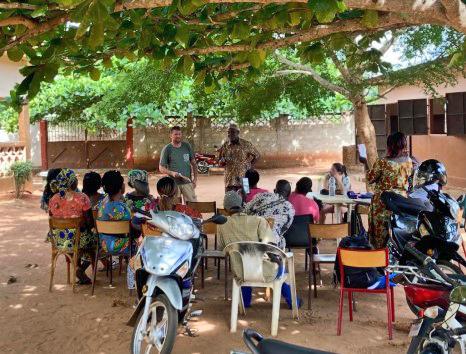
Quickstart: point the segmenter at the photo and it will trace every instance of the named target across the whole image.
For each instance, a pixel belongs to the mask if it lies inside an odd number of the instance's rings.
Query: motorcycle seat
[[[429,209],[424,202],[418,199],[414,198],[407,198],[401,195],[394,192],[383,192],[381,195],[381,199],[387,209],[391,211],[396,214],[405,214],[413,216],[418,216],[419,213],[423,211],[428,211]]]
[[[314,349],[302,347],[272,339],[264,339],[259,342],[258,347],[260,354],[276,354],[278,353],[283,354],[331,354],[331,352],[322,351]]]

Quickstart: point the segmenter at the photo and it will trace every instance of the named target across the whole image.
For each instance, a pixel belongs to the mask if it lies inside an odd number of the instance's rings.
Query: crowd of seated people
[[[125,194],[125,181],[120,172],[115,170],[106,171],[102,177],[94,171],[85,174],[82,183],[82,193],[78,188],[78,180],[75,173],[69,169],[52,169],[48,172],[46,184],[40,206],[51,216],[65,218],[79,217],[83,219],[79,249],[79,262],[76,275],[79,284],[88,284],[92,281],[86,274],[86,270],[94,259],[98,244],[102,253],[109,254],[128,255],[131,247],[135,248],[141,241],[141,221],[131,216],[138,211],[158,210],[163,211],[171,210],[181,212],[193,218],[203,218],[199,212],[181,203],[177,190],[176,181],[171,177],[162,177],[156,182],[157,197],[151,195],[147,171],[135,169],[128,171],[128,185],[133,190]],[[278,180],[272,193],[257,186],[261,176],[253,169],[246,171],[245,177],[249,180],[250,190],[247,195],[242,191],[226,193],[225,202],[234,201],[233,207],[224,206],[231,215],[227,223],[219,228],[221,248],[233,240],[258,240],[271,243],[282,249],[286,247],[284,235],[292,223],[294,216],[311,215],[314,222],[318,222],[322,211],[321,203],[307,196],[312,190],[312,180],[305,176],[297,182],[293,192],[290,181]],[[115,235],[96,234],[94,217],[101,221],[131,220],[131,232],[135,245],[129,245],[130,237],[114,237]],[[71,249],[75,230],[55,230],[46,238],[58,247]],[[128,287],[132,286],[132,270],[128,267]],[[265,218],[271,218],[275,221],[271,229],[266,222]],[[107,267],[105,260],[101,262]]]

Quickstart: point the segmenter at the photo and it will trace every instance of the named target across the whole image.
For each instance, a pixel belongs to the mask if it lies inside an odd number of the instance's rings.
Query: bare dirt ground
[[[124,324],[131,315],[134,299],[130,298],[126,289],[125,275],[114,277],[114,288],[109,288],[105,273],[99,273],[95,296],[90,296],[90,286],[78,287],[77,293],[73,295],[71,286],[66,285],[66,270],[63,259],[58,263],[53,294],[48,292],[50,264],[50,245],[44,242],[48,227],[47,216],[39,207],[41,181],[37,179],[33,194],[17,201],[6,198],[0,199],[0,289],[0,353],[128,353],[132,329]],[[279,339],[302,345],[340,353],[405,353],[409,342],[407,334],[410,323],[414,317],[405,303],[403,289],[396,288],[396,321],[393,341],[387,340],[385,298],[381,296],[359,295],[354,322],[349,322],[346,305],[345,310],[342,336],[336,336],[336,327],[338,291],[331,286],[331,267],[324,268],[324,286],[319,289],[319,297],[313,300],[313,311],[306,311],[306,303],[300,311],[299,321],[291,320],[291,311],[282,303],[279,334]],[[230,302],[223,299],[223,268],[220,281],[216,279],[215,268],[210,261],[205,288],[197,290],[197,299],[193,309],[203,309],[203,316],[192,320],[191,327],[198,331],[199,337],[185,337],[180,330],[173,353],[229,353],[231,349],[245,350],[241,337],[242,328],[252,327],[268,336],[270,332],[271,304],[266,302],[262,291],[256,291],[253,306],[246,315],[239,318],[238,333],[229,334]],[[200,177],[197,192],[200,200],[216,200],[221,203],[223,193],[223,176]],[[313,175],[323,171],[317,168],[312,170],[300,169],[265,171],[260,186],[272,189],[277,178],[288,178],[292,183],[304,175]],[[298,251],[296,268],[299,294],[304,300],[307,296],[307,284],[303,253]],[[8,284],[9,276],[16,276],[17,282]],[[155,190],[154,175],[151,179],[151,189]],[[364,187],[359,183],[356,189]]]

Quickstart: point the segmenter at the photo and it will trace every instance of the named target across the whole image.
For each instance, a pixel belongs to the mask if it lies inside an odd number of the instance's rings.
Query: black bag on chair
[[[295,216],[292,223],[289,228],[284,235],[286,242],[286,248],[301,247],[309,247],[309,229],[308,225],[313,223],[313,215],[301,215],[299,216]]]

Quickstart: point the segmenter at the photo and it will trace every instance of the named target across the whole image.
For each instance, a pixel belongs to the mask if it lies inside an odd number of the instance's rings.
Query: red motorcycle
[[[219,167],[219,162],[217,156],[214,154],[199,153],[195,153],[195,157],[198,173],[202,174],[206,174],[208,173],[210,168],[215,167]],[[216,148],[217,150],[217,146],[213,146]]]

